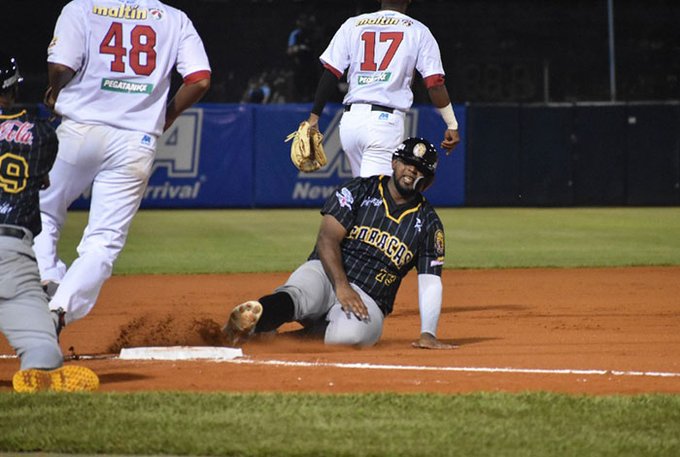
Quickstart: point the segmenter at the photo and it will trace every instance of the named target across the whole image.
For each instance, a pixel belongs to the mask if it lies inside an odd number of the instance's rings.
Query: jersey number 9
[[[0,156],[0,189],[8,193],[15,194],[23,191],[26,186],[27,180],[29,176],[28,169],[28,164],[23,157],[8,152]]]

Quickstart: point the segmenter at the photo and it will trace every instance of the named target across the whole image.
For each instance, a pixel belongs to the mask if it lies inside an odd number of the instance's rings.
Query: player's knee
[[[329,324],[324,340],[326,345],[335,345],[359,347],[369,347],[375,345],[378,341],[380,337],[380,333],[367,328],[365,331],[341,332],[334,331]]]

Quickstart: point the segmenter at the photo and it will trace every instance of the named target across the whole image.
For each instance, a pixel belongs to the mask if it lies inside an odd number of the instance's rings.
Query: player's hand
[[[369,321],[370,317],[367,309],[358,293],[349,285],[338,287],[336,289],[336,296],[348,318],[353,314],[359,319],[363,321]]]
[[[420,338],[416,341],[412,342],[412,347],[422,349],[454,349],[459,347],[453,344],[444,343],[439,340],[434,336],[426,332],[422,332]]]
[[[319,116],[315,114],[311,113],[307,121],[309,124],[311,129],[317,130],[318,131],[319,130],[318,126]]]
[[[51,86],[48,86],[43,98],[43,102],[50,111],[53,111],[56,101],[53,94],[53,90]]]
[[[441,147],[447,151],[447,156],[460,142],[460,136],[458,130],[447,129],[444,135],[444,139],[441,144]]]

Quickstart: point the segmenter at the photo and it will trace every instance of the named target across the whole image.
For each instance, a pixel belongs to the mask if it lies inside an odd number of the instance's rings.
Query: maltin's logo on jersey
[[[399,24],[399,19],[395,17],[380,16],[373,18],[367,18],[361,19],[357,21],[356,26],[373,25],[386,26]]]
[[[146,20],[148,15],[147,9],[141,9],[136,6],[125,5],[121,5],[117,7],[93,6],[93,14],[108,17],[133,20]]]
[[[104,78],[106,79],[102,79],[101,88],[103,90],[126,93],[139,94],[150,94],[153,89],[153,84],[147,83],[134,83],[126,81]]]
[[[391,72],[377,72],[379,73],[365,74],[359,74],[357,81],[358,85],[364,85],[376,83],[381,83],[388,82],[391,78]]]

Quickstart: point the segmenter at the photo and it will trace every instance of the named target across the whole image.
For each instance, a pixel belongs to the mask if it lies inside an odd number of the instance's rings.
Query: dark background
[[[610,100],[607,22],[607,0],[414,0],[407,13],[428,25],[439,42],[447,76],[447,86],[454,102],[565,102]],[[340,24],[350,15],[376,10],[379,5],[373,0],[167,0],[167,4],[180,8],[191,18],[204,41],[213,69],[213,87],[204,102],[240,102],[250,78],[263,74],[271,80],[278,78],[278,102],[298,102],[286,89],[290,73],[290,61],[285,52],[288,38],[300,13],[315,15],[317,25],[316,55],[320,54]],[[662,100],[680,100],[680,0],[614,0],[617,91],[617,101]],[[45,59],[54,24],[66,0],[2,0],[4,37],[0,48],[18,58],[25,80],[22,97],[24,103],[39,102],[46,85]],[[425,92],[416,84],[416,103],[427,102]]]

